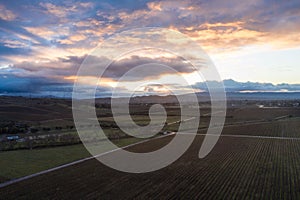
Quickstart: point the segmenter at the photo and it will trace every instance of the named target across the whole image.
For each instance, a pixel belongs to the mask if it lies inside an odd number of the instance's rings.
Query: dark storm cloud
[[[68,98],[72,97],[73,87],[73,83],[68,82],[66,81],[50,79],[46,78],[34,77],[22,77],[9,74],[0,74],[0,95],[28,96],[30,95],[43,97],[44,96],[49,96],[64,97]],[[96,92],[96,97],[105,97],[111,95],[111,88],[102,86],[101,87],[97,87]],[[81,91],[79,90],[82,94],[82,98],[84,98],[86,92],[93,89],[93,86],[86,86],[81,88]]]
[[[127,72],[136,67],[141,65],[145,66],[141,72],[142,73],[136,73],[128,77],[126,81],[136,81],[146,79],[154,79],[166,74],[183,73],[191,73],[197,70],[192,65],[185,63],[179,57],[173,58],[161,57],[153,59],[154,58],[135,56],[131,56],[130,58],[126,58],[116,62],[113,62],[109,67],[106,73],[104,73],[104,76],[117,79],[123,76]],[[171,71],[161,65],[168,66],[176,71],[176,72]]]
[[[109,60],[108,58],[104,57],[89,56],[85,64],[85,71],[83,75],[88,76],[95,76],[99,71],[99,69],[104,69],[106,66],[106,64],[110,64],[104,73],[102,77],[109,78],[117,80],[125,74],[125,73],[138,66],[146,65],[141,73],[135,74],[128,77],[126,81],[136,81],[146,79],[151,79],[157,78],[165,74],[175,74],[174,72],[164,68],[160,66],[163,65],[168,66],[176,71],[175,73],[191,73],[197,70],[192,65],[183,62],[179,57],[175,58],[160,57],[155,59],[147,57],[133,56],[116,61]],[[43,63],[29,62],[23,62],[12,65],[10,68],[20,70],[21,75],[27,74],[33,76],[55,77],[59,76],[59,77],[63,78],[67,76],[75,76],[80,66],[86,57],[87,56],[76,57],[78,56],[70,56],[66,58],[61,58],[51,61]],[[154,71],[152,68],[158,66]]]
[[[62,88],[66,89],[66,88],[71,86],[72,84],[65,82],[60,81],[56,81],[49,79],[42,78],[36,77],[24,77],[16,76],[9,74],[3,74],[1,75],[0,76],[0,93],[19,93],[21,92],[36,93],[40,92],[44,90],[43,88],[48,87],[46,88],[47,92],[50,88],[53,92],[54,87],[56,91],[62,90]]]

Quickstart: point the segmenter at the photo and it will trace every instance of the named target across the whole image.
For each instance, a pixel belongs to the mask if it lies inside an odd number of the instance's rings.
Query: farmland
[[[222,137],[212,152],[205,159],[198,159],[197,154],[204,136],[197,136],[193,144],[185,154],[176,162],[165,168],[151,173],[141,174],[129,174],[116,171],[101,164],[97,160],[92,160],[36,177],[0,189],[1,197],[5,199],[28,198],[38,199],[39,198],[62,199],[78,198],[91,199],[99,198],[103,199],[120,198],[124,199],[141,198],[203,198],[207,199],[230,198],[251,198],[296,199],[300,197],[300,182],[299,175],[300,165],[299,161],[300,151],[300,140],[294,140]],[[142,151],[150,151],[160,147],[167,143],[171,138],[167,137],[162,139],[152,141],[131,147],[128,150],[137,152]]]
[[[209,103],[205,102],[199,104],[201,114],[198,133],[192,145],[182,157],[167,167],[150,173],[138,174],[123,173],[112,169],[93,159],[89,160],[40,175],[0,188],[1,199],[69,199],[74,197],[84,199],[130,199],[134,198],[145,199],[159,198],[164,199],[176,198],[189,199],[283,199],[300,199],[300,107],[294,107],[294,101],[275,101],[271,102],[257,101],[236,101],[228,103],[225,125],[220,139],[210,154],[203,159],[198,159],[198,153],[209,124],[211,112]],[[88,157],[89,153],[84,149],[76,133],[73,122],[70,101],[61,99],[23,99],[2,97],[2,106],[0,106],[0,118],[5,131],[11,126],[25,131],[17,133],[21,137],[31,137],[35,143],[30,148],[21,142],[14,141],[8,143],[12,149],[0,152],[0,178],[1,182],[35,173],[80,159]],[[99,102],[96,106],[98,121],[110,140],[119,146],[124,146],[141,140],[130,137],[118,129],[110,110],[109,104]],[[169,135],[125,148],[129,151],[136,152],[148,152],[159,149],[171,141],[173,136]],[[167,121],[162,131],[176,131],[180,123],[180,110],[176,103],[168,104],[164,104],[167,111]],[[131,105],[130,113],[133,120],[138,124],[143,126],[149,123],[148,111],[151,104],[145,103],[136,103]],[[28,114],[12,117],[21,111]],[[185,138],[189,130],[179,135]],[[30,128],[35,128],[36,132],[29,132]],[[16,133],[7,133],[2,136],[12,135]],[[124,116],[123,121],[130,120]]]
[[[32,174],[55,167],[78,160],[84,158],[91,156],[82,144],[76,144],[74,145],[70,145],[62,146],[51,148],[42,148],[30,150],[4,151],[0,152],[0,183],[13,179],[18,178]],[[125,138],[115,141],[115,144],[120,147],[140,141],[140,139],[134,138]]]

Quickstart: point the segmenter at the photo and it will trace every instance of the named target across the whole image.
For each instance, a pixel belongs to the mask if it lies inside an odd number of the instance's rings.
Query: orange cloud
[[[51,3],[40,3],[40,5],[46,9],[48,13],[54,15],[58,17],[66,17],[69,10],[70,11],[75,11],[76,7],[74,6],[67,8],[55,5]]]
[[[171,29],[183,32],[196,41],[206,50],[215,53],[227,51],[235,51],[246,46],[251,45],[264,45],[268,44],[274,48],[286,48],[295,47],[299,45],[300,41],[300,33],[296,32],[290,33],[282,32],[284,33],[276,32],[277,31],[272,32],[253,30],[246,28],[246,23],[241,21],[235,21],[237,22],[219,23],[205,23],[198,26],[180,27],[170,26]]]
[[[162,11],[162,3],[160,2],[149,2],[147,5],[150,10],[155,10]]]
[[[229,1],[236,6],[232,9],[227,5],[231,3],[219,2],[208,2],[199,4],[193,1],[166,1],[151,2],[147,3],[147,8],[138,10],[131,12],[123,11],[118,13],[119,18],[121,19],[123,24],[137,26],[142,24],[142,26],[152,26],[158,24],[163,27],[169,27],[186,34],[203,46],[206,50],[213,51],[234,51],[249,45],[262,45],[267,44],[273,46],[273,48],[287,48],[299,46],[300,42],[300,27],[296,23],[299,16],[296,11],[283,12],[270,16],[267,10],[269,9],[265,3],[257,0],[253,1],[238,2],[234,1]],[[283,9],[293,10],[287,3]],[[261,10],[256,10],[254,6],[261,8]]]
[[[118,85],[118,81],[113,80],[113,79],[101,77],[101,79],[98,78],[100,77],[92,76],[77,76],[71,75],[73,76],[66,76],[62,78],[65,80],[71,81],[73,82],[77,81],[81,84],[90,85],[95,85],[97,83],[98,86],[111,87],[116,87]]]
[[[11,21],[15,19],[16,19],[17,16],[11,11],[6,8],[5,6],[1,5],[0,6],[0,19],[6,20],[7,21]]]
[[[39,36],[43,38],[50,38],[54,35],[59,33],[57,32],[55,32],[47,27],[24,27],[27,31],[35,35]],[[67,32],[63,32],[66,34],[67,34]]]

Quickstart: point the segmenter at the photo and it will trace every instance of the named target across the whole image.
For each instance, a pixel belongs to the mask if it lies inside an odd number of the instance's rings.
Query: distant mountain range
[[[223,80],[224,89],[225,88],[227,100],[300,100],[300,84],[288,84],[284,83],[280,84],[265,83],[253,82],[238,82],[231,79]],[[176,97],[171,95],[163,96],[153,95],[148,96],[133,97],[130,102],[139,103],[170,103],[177,102]],[[199,82],[195,84],[194,83],[193,87],[202,91],[197,93],[198,100],[201,102],[205,102],[210,100],[210,96],[208,90],[206,82]],[[212,87],[217,88],[221,86],[221,82],[212,81],[208,81],[209,85]],[[102,98],[97,100],[100,102],[104,102],[109,103],[111,98]],[[187,98],[189,98],[189,94],[183,95]]]
[[[279,84],[266,83],[252,82],[241,82],[235,81],[231,79],[227,79],[223,81],[223,82],[226,92],[236,92],[245,93],[266,92],[300,92],[300,84],[289,84],[285,83]],[[194,88],[200,89],[204,91],[207,91],[207,87],[206,82],[199,82],[194,85]],[[215,81],[209,81],[210,85],[214,85],[219,88],[220,83]]]
[[[235,81],[231,79],[228,79],[223,81],[224,86],[226,94],[228,100],[291,100],[300,99],[300,84],[288,84],[284,83],[280,84],[265,83],[253,82],[241,82]],[[72,97],[72,89],[67,90],[62,93],[44,92],[46,93],[24,92],[6,92],[0,93],[0,96],[18,96],[38,98],[64,98],[68,99]],[[199,82],[193,85],[193,89],[194,88],[202,92],[197,93],[199,101],[208,101],[210,98],[207,86],[208,83],[211,87],[218,88],[222,86],[220,82],[212,81],[206,82]],[[153,95],[149,95],[147,96],[137,96],[132,98],[132,102],[155,102],[159,103],[170,102],[175,102],[177,101],[175,97],[170,95],[165,96]],[[97,101],[106,103],[110,102],[110,95],[102,93],[100,90],[97,94]],[[189,94],[185,94],[184,96],[189,96]],[[72,87],[70,84],[70,89]]]
[[[253,92],[249,93],[231,92],[226,92],[226,97],[227,101],[249,100],[257,101],[288,100],[299,100],[300,102],[300,92]],[[131,103],[159,103],[157,104],[164,103],[178,103],[176,96],[172,95],[163,96],[155,95],[151,95],[149,96],[140,96],[132,97],[130,100]],[[196,94],[199,102],[206,102],[210,101],[210,94],[207,92],[200,92]],[[97,103],[108,103],[108,105],[111,101],[111,98],[98,98],[94,101]],[[188,100],[190,94],[185,94],[184,97]],[[123,100],[123,98],[119,98],[121,104]]]

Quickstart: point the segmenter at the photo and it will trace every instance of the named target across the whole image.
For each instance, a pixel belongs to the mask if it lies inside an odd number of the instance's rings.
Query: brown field
[[[154,172],[143,174],[129,174],[116,171],[103,165],[96,160],[92,160],[20,182],[0,189],[2,199],[97,199],[130,199],[134,198],[145,199],[159,198],[164,199],[174,198],[191,199],[228,199],[246,199],[258,198],[263,199],[300,199],[300,181],[299,177],[300,169],[300,140],[222,137],[211,153],[204,160],[197,157],[203,136],[197,136],[193,144],[181,158],[166,168]],[[167,137],[131,147],[127,150],[137,152],[151,151],[166,144],[172,137]]]

